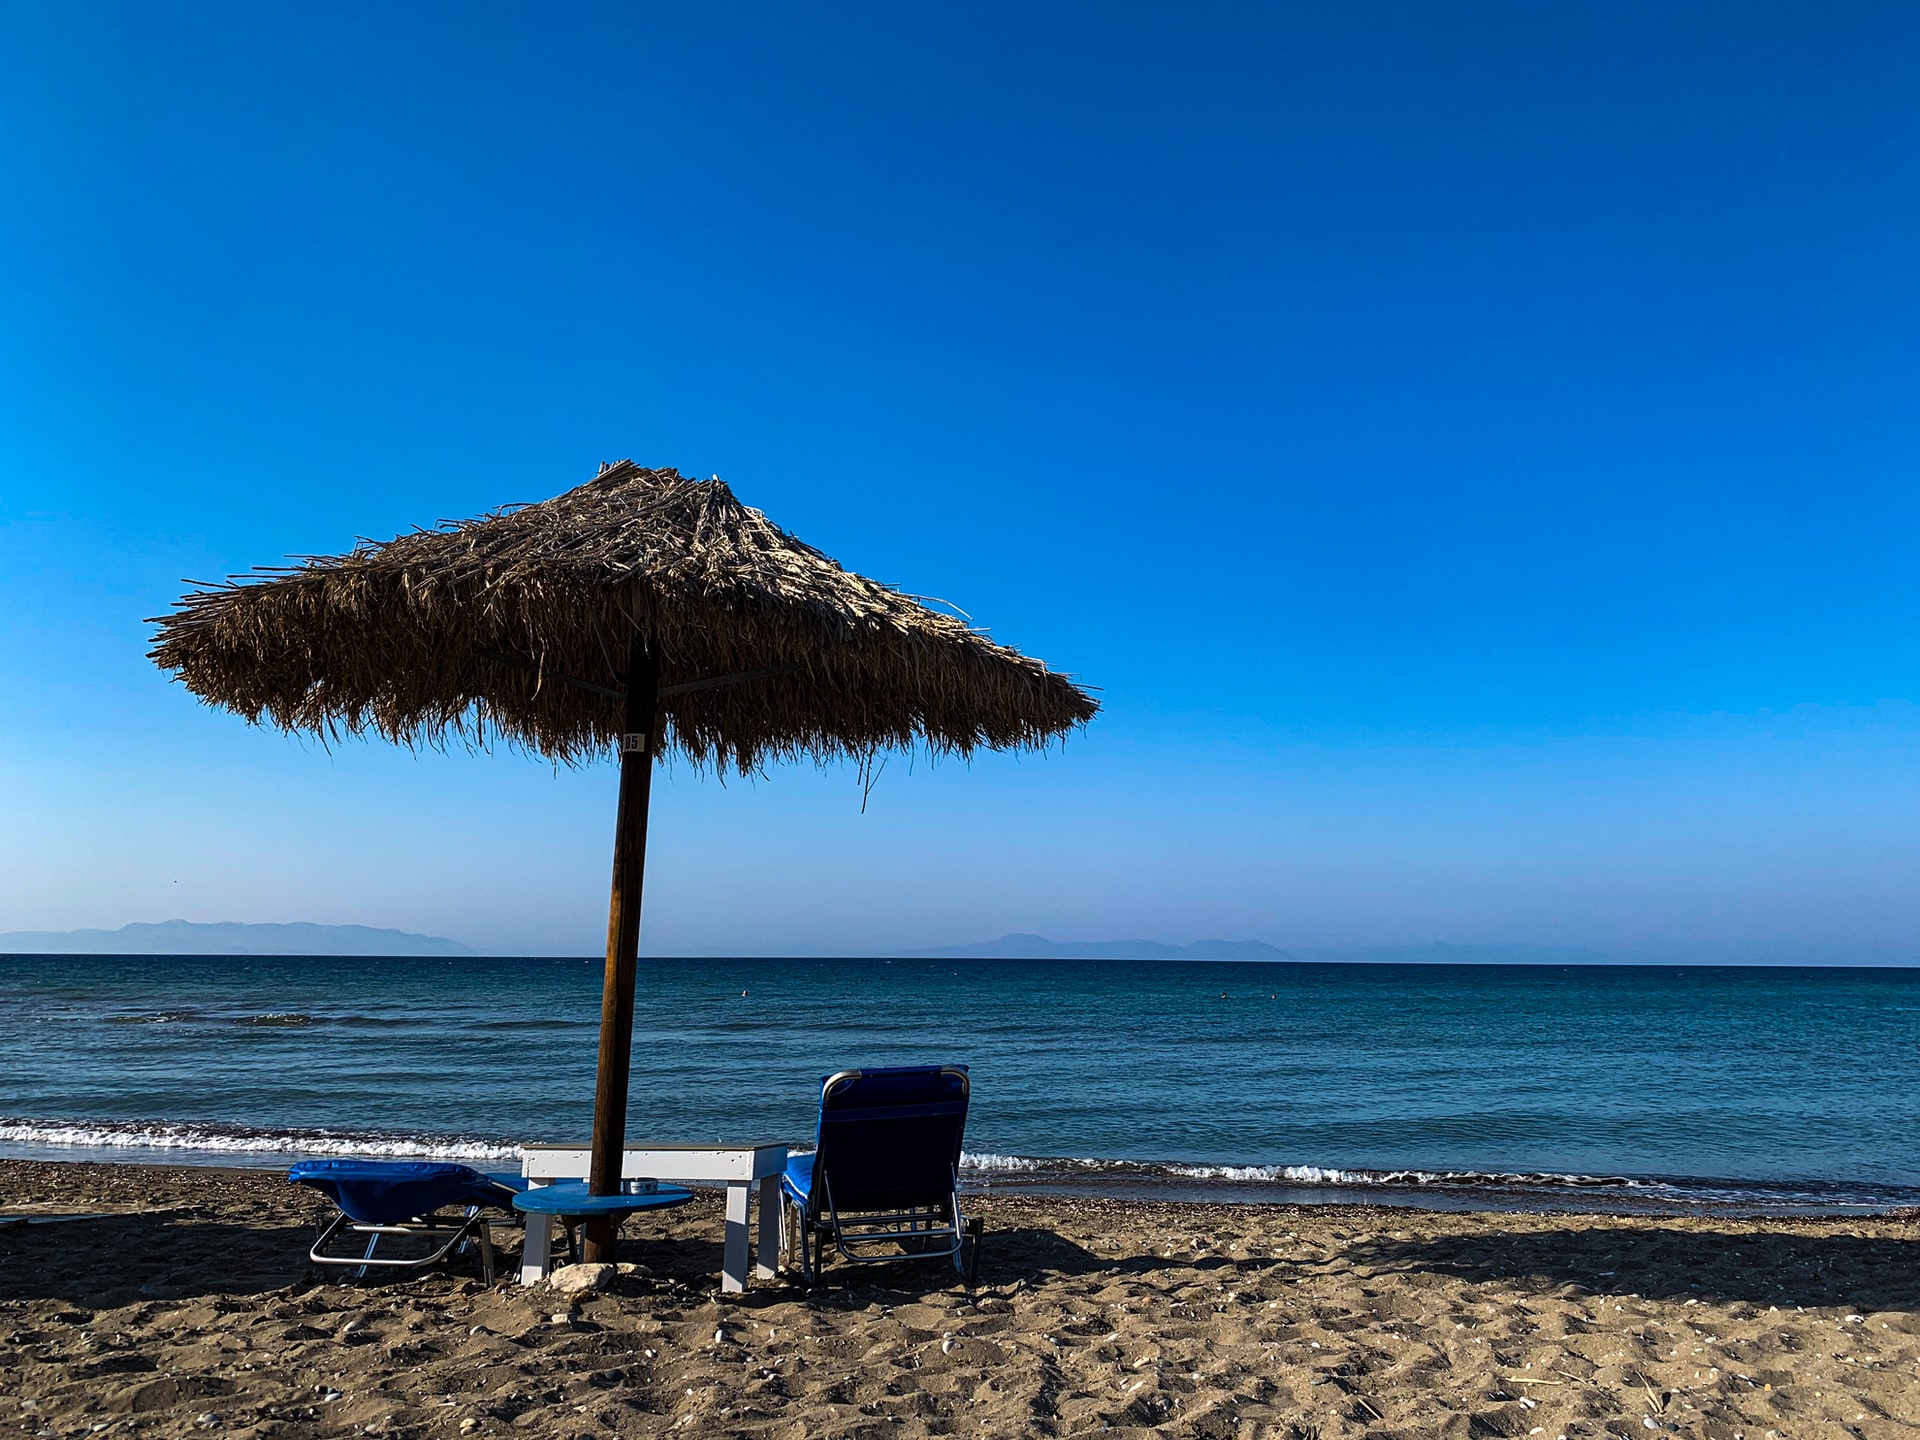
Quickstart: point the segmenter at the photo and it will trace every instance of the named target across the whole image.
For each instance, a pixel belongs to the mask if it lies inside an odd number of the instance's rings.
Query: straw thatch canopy
[[[623,461],[557,498],[411,534],[192,592],[160,619],[151,658],[201,698],[261,723],[328,737],[372,731],[401,744],[487,743],[496,736],[567,764],[611,753],[622,727],[621,689],[635,626],[660,667],[665,748],[699,765],[748,771],[772,759],[868,757],[879,749],[923,744],[936,754],[1043,744],[1093,717],[1098,703],[1064,676],[898,591],[850,572],[741,503],[718,477],[705,482]],[[779,672],[728,685],[699,682],[761,671]]]

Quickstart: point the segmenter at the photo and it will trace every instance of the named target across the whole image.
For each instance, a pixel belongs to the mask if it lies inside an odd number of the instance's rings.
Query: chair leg
[[[479,1220],[478,1237],[484,1283],[490,1286],[494,1283],[496,1270],[494,1250],[491,1239],[491,1225],[484,1217]]]
[[[957,1183],[946,1206],[945,1220],[955,1233],[955,1242],[951,1257],[956,1272],[968,1288],[972,1289],[972,1271],[974,1267],[965,1260],[966,1237],[970,1235],[974,1238],[973,1248],[977,1257],[979,1221],[964,1218],[961,1211]]]
[[[780,1268],[794,1270],[803,1286],[810,1287],[813,1283],[813,1269],[809,1254],[805,1209],[794,1202],[783,1189],[779,1197],[780,1210],[778,1235]]]
[[[812,1288],[817,1282],[818,1261],[812,1252],[818,1249],[817,1243],[810,1246],[810,1225],[804,1209],[797,1209],[796,1224],[799,1248],[801,1281],[805,1287]]]

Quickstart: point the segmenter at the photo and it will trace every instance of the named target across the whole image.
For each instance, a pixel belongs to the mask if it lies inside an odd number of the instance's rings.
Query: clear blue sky
[[[561,491],[618,456],[726,477],[748,501],[858,570],[960,604],[996,634],[1103,689],[1102,719],[1049,758],[888,767],[865,815],[850,771],[781,770],[752,785],[673,776],[657,799],[646,948],[667,953],[870,952],[1037,931],[1063,939],[1257,937],[1283,945],[1507,942],[1587,945],[1643,955],[1920,955],[1920,497],[1920,10],[1893,4],[731,6],[49,4],[0,19],[0,930],[171,918],[353,922],[446,933],[488,950],[594,952],[603,937],[613,772],[352,746],[328,754],[203,709],[144,662],[147,617],[196,579]]]

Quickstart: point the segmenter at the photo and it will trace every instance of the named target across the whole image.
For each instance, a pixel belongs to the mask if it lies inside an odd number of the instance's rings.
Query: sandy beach
[[[978,1196],[989,1234],[978,1290],[969,1298],[939,1266],[835,1273],[811,1298],[780,1282],[723,1301],[716,1290],[721,1210],[713,1197],[635,1228],[623,1257],[644,1268],[581,1300],[456,1268],[400,1283],[348,1287],[318,1278],[303,1253],[322,1204],[273,1173],[0,1161],[5,1212],[114,1211],[109,1219],[0,1229],[0,1424],[36,1438],[94,1433],[445,1436],[493,1434],[839,1436],[1162,1434],[1212,1437],[1701,1435],[1716,1440],[1920,1434],[1920,1217],[1754,1220],[1421,1212],[1387,1208],[1209,1206],[1026,1196]]]

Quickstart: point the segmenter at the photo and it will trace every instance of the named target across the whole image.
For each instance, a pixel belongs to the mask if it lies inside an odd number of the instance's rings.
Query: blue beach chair
[[[916,1066],[840,1071],[823,1080],[817,1145],[813,1154],[790,1157],[781,1185],[783,1258],[795,1249],[802,1282],[812,1285],[824,1261],[828,1240],[845,1260],[858,1264],[949,1257],[970,1288],[975,1283],[981,1223],[962,1216],[958,1198],[958,1169],[969,1098],[969,1080],[966,1066]]]
[[[504,1211],[510,1222],[514,1217],[513,1200],[528,1183],[516,1175],[486,1175],[462,1165],[445,1163],[347,1160],[317,1160],[297,1162],[288,1172],[288,1181],[321,1191],[337,1206],[337,1214],[323,1227],[308,1258],[317,1265],[356,1267],[360,1279],[373,1267],[412,1271],[432,1265],[460,1249],[477,1248],[485,1281],[493,1282],[495,1266],[490,1226],[497,1220],[489,1211]],[[411,1255],[376,1255],[376,1250],[387,1237],[424,1243],[428,1253]],[[360,1249],[358,1254],[342,1253],[348,1247]],[[357,1237],[367,1237],[361,1248]]]

